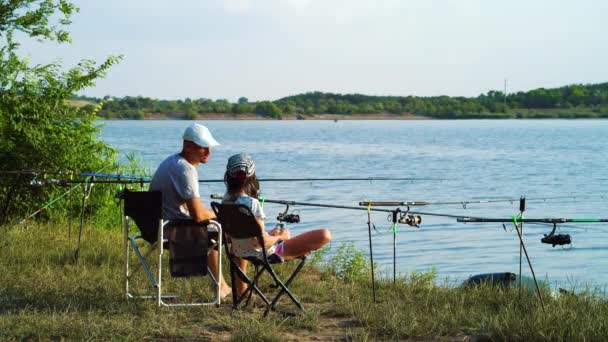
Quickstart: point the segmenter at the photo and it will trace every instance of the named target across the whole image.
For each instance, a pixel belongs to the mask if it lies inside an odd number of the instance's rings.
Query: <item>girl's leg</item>
[[[288,260],[301,256],[307,255],[311,252],[320,248],[331,240],[331,234],[329,230],[325,229],[319,229],[317,230],[309,231],[291,238],[283,242],[283,259]]]
[[[241,296],[243,293],[247,288],[247,283],[243,282],[239,276],[238,277],[238,273],[235,278],[236,287],[238,296]],[[239,258],[237,261],[238,267],[246,274],[248,263],[248,261]]]

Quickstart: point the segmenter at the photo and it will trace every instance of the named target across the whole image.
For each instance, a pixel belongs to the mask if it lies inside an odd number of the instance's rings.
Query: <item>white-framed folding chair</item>
[[[190,306],[213,305],[219,306],[221,302],[220,290],[221,286],[221,253],[218,259],[219,278],[217,280],[207,266],[207,253],[212,248],[221,248],[222,242],[222,229],[219,223],[212,220],[201,223],[197,223],[191,220],[162,220],[162,194],[158,191],[134,191],[124,190],[121,195],[124,202],[124,212],[125,218],[124,227],[125,249],[125,290],[127,299],[155,299],[159,306]],[[183,277],[185,288],[188,284],[188,277],[210,275],[215,287],[214,301],[179,301],[178,296],[163,294],[163,260],[166,249],[170,249],[170,272],[173,277]],[[142,269],[155,292],[147,294],[140,294],[132,293],[130,286],[130,280]],[[157,258],[157,268],[154,272],[148,262],[154,253]],[[146,252],[142,253],[138,244],[142,240],[147,242],[149,246]],[[131,249],[139,261],[136,265],[130,265]],[[131,228],[133,221],[139,231],[131,235]]]

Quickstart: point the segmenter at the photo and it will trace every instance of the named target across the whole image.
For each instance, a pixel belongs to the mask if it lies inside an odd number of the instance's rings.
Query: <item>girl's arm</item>
[[[265,245],[265,247],[269,247],[278,242],[282,240],[287,240],[289,237],[287,229],[286,229],[281,233],[277,235],[271,235],[267,233],[265,229],[264,220],[261,218],[255,218],[258,223],[263,233]]]

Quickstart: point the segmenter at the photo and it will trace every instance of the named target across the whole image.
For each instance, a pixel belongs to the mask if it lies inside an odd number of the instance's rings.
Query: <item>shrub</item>
[[[0,170],[34,170],[83,172],[108,171],[115,166],[115,151],[105,144],[97,140],[99,129],[94,122],[99,106],[78,108],[67,103],[74,93],[94,84],[94,80],[104,76],[106,71],[115,63],[122,57],[109,57],[104,63],[97,65],[91,61],[85,60],[64,72],[58,63],[29,67],[27,60],[17,56],[18,43],[13,40],[13,31],[19,31],[32,38],[69,42],[68,32],[61,30],[62,25],[67,24],[75,7],[67,2],[28,0],[6,7],[0,14],[0,35],[7,41],[0,51]],[[33,192],[30,183],[32,175],[8,175],[0,178],[0,196],[2,203],[0,210],[0,224],[23,216],[67,190],[59,187],[44,187]],[[63,202],[63,215],[68,211],[68,206]],[[102,202],[99,206],[106,206],[110,203]],[[52,23],[55,18],[60,24]]]
[[[369,268],[369,264],[364,252],[360,251],[356,249],[353,242],[342,243],[336,254],[330,258],[327,266],[329,272],[336,276],[336,277],[345,281],[353,281],[368,277],[370,269]]]

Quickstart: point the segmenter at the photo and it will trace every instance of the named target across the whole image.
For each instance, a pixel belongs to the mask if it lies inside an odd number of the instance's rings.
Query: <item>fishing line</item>
[[[84,223],[85,217],[86,201],[90,195],[94,184],[87,185],[86,182],[83,187],[83,193],[81,210],[81,214],[79,234],[78,238],[77,247],[74,253],[74,257],[77,262],[79,258],[79,257],[81,241]],[[87,192],[88,189],[88,194]]]
[[[575,229],[589,231],[600,232],[605,233],[608,231],[597,228],[581,227],[572,225],[562,224],[556,228],[561,229],[559,228]],[[546,227],[546,226],[550,226],[554,225],[552,223],[536,222],[527,222],[527,223]]]
[[[368,239],[369,243],[370,259],[371,270],[372,282],[372,288],[373,302],[376,303],[376,296],[375,281],[374,266],[373,255],[372,238],[371,229],[373,225],[374,230],[377,232],[375,225],[372,223],[371,218],[371,206],[367,206],[367,215],[368,219],[367,223],[368,229]]]

